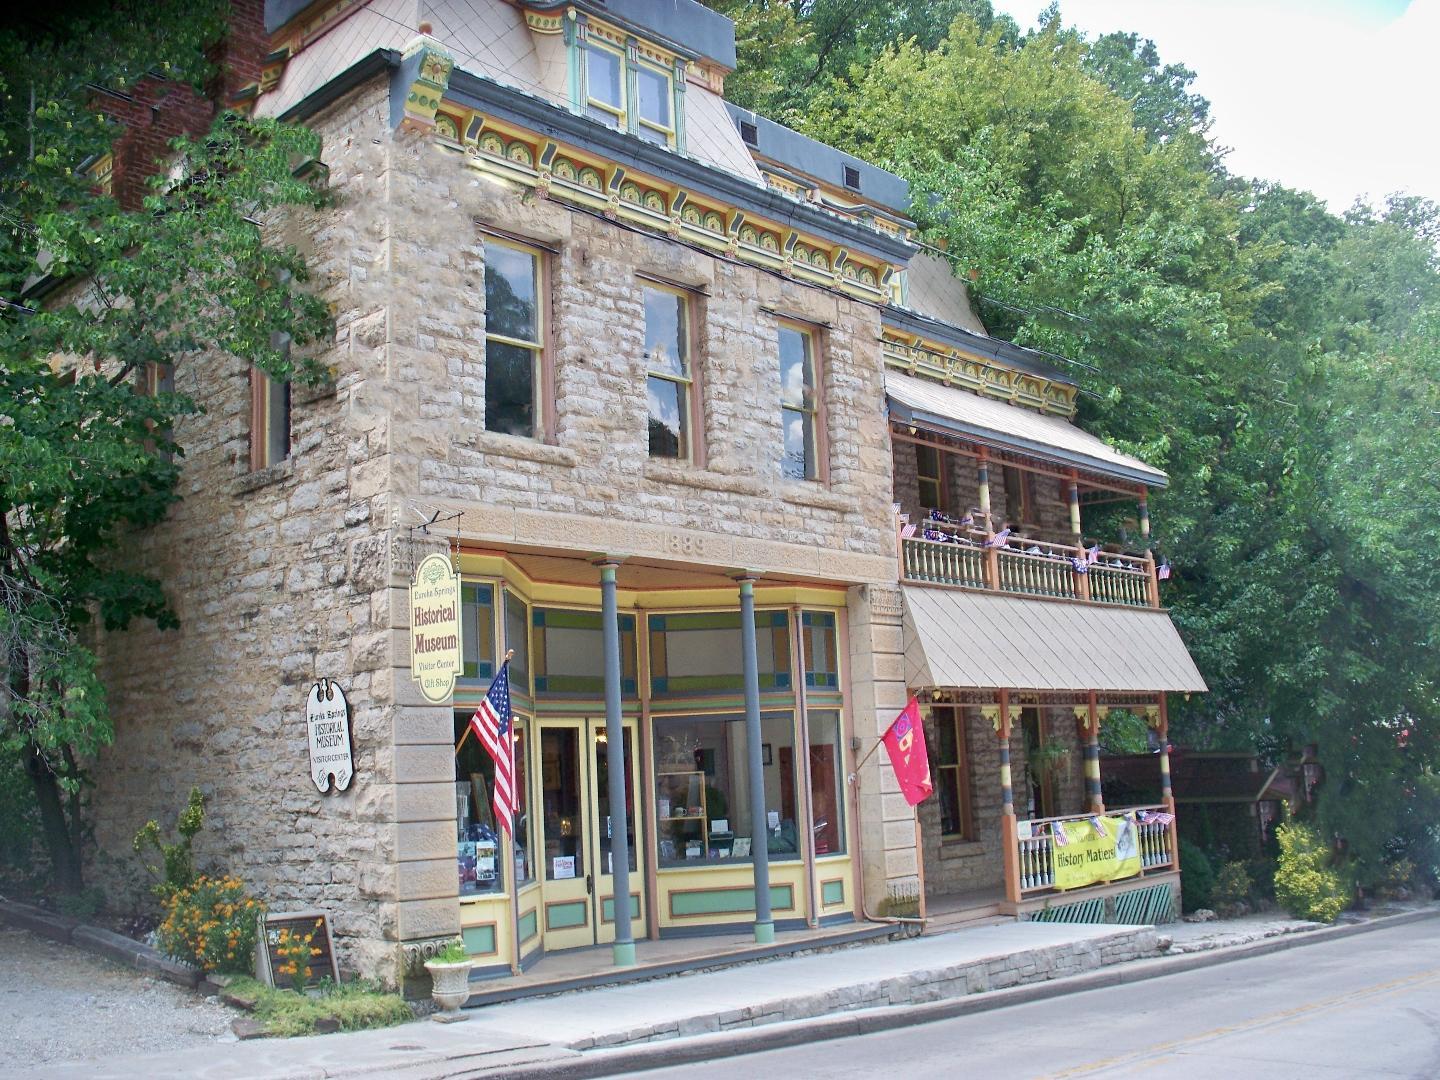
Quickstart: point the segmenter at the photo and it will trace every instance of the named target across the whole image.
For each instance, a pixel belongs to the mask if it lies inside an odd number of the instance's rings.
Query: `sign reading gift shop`
[[[1063,829],[1063,835],[1053,836],[1055,886],[1059,889],[1071,889],[1138,875],[1142,871],[1135,822],[1128,817],[1104,817],[1052,823],[1052,829]]]
[[[435,553],[420,562],[410,588],[411,610],[411,672],[425,699],[433,703],[444,703],[450,699],[456,680],[462,671],[460,608],[461,602],[461,584],[459,575],[454,573],[448,555]]]

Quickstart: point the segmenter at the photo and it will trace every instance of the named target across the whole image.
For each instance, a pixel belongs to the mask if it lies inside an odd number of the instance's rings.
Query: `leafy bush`
[[[1215,874],[1211,861],[1204,851],[1195,845],[1183,839],[1179,843],[1183,911],[1187,913],[1211,906],[1215,879]]]
[[[56,900],[56,909],[63,915],[83,921],[89,921],[106,906],[106,898],[104,890],[98,886],[91,886],[74,893],[59,895]]]
[[[162,950],[174,958],[197,965],[203,970],[242,974],[252,969],[258,919],[263,912],[263,905],[246,895],[243,884],[234,877],[214,878],[199,876],[190,887],[175,890],[165,902],[165,918],[158,930],[159,943]]]
[[[1250,859],[1246,864],[1247,872],[1252,882],[1252,899],[1263,904],[1273,903],[1275,899],[1275,883],[1276,863],[1274,858],[1261,858]]]
[[[1276,831],[1281,850],[1275,877],[1276,896],[1280,904],[1295,917],[1330,923],[1349,905],[1350,891],[1341,873],[1331,865],[1330,851],[1316,830],[1301,823],[1287,822]]]
[[[399,994],[385,992],[377,982],[359,980],[338,984],[326,980],[314,994],[299,993],[293,990],[272,988],[249,978],[236,978],[228,987],[230,992],[255,1002],[254,1016],[264,1024],[271,1035],[287,1037],[314,1034],[316,1022],[323,1019],[335,1019],[343,1032],[385,1027],[413,1020],[414,1016]]]
[[[132,846],[136,853],[143,855],[147,848],[152,848],[161,855],[161,867],[147,867],[158,882],[151,889],[162,901],[167,901],[176,891],[189,888],[196,881],[192,850],[193,839],[203,825],[205,814],[203,793],[197,788],[191,788],[186,807],[177,818],[176,829],[180,836],[178,842],[167,844],[161,840],[159,826],[155,820],[147,821],[135,835]]]
[[[1248,908],[1253,885],[1244,862],[1230,861],[1223,865],[1216,878],[1212,894],[1213,902],[1230,913],[1241,913]]]

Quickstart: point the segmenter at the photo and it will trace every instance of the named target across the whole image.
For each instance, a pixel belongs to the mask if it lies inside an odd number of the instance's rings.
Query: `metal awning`
[[[1035,412],[963,390],[890,370],[885,375],[892,419],[1000,447],[1062,465],[1074,467],[1153,487],[1168,486],[1167,475],[1058,417]]]
[[[1203,692],[1208,689],[1167,613],[1159,609],[1077,603],[966,590],[904,585],[907,685],[912,688],[947,687],[1052,691]]]

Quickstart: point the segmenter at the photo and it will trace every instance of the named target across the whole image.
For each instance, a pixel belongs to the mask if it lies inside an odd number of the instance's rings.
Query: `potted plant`
[[[432,979],[432,998],[440,1010],[433,1017],[437,1022],[454,1022],[469,1018],[459,1011],[469,996],[469,975],[473,962],[461,939],[457,937],[432,959],[426,961],[424,965]]]

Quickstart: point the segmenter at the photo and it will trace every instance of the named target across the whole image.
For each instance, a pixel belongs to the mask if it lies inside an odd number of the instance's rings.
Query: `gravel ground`
[[[11,1069],[193,1047],[209,1043],[235,1040],[228,1026],[237,1013],[216,1000],[120,966],[77,949],[39,938],[23,930],[0,927],[0,1075]]]

